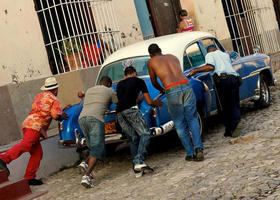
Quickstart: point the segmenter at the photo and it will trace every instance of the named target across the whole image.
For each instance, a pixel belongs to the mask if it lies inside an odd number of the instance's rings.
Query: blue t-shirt
[[[215,50],[215,51],[208,53],[207,54],[205,58],[206,65],[207,64],[211,65],[215,68],[213,69],[215,70],[211,71],[211,74],[217,73],[219,75],[222,73],[226,73],[232,75],[238,76],[239,75],[232,67],[230,58],[228,54],[223,52],[219,50]]]

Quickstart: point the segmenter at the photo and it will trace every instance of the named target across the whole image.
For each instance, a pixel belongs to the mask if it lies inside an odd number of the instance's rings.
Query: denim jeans
[[[147,148],[150,142],[150,131],[147,123],[145,119],[139,110],[140,109],[134,108],[130,108],[125,110],[118,113],[117,116],[117,120],[121,127],[123,131],[127,136],[130,141],[130,147],[131,153],[133,160],[133,164],[141,164],[144,162],[147,152]]]
[[[194,155],[194,148],[203,148],[203,146],[200,134],[200,129],[198,120],[198,116],[196,108],[196,99],[190,84],[185,84],[181,85],[169,89],[166,93],[168,110],[174,122],[176,130],[181,142],[185,149],[188,156]],[[192,137],[189,135],[192,134]]]
[[[105,158],[105,127],[104,123],[92,116],[85,116],[79,119],[79,124],[82,131],[85,136],[88,147],[90,151],[90,155],[103,161]]]

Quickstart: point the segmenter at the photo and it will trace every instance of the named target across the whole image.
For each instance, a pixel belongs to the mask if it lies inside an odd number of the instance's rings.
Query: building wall
[[[143,40],[143,38],[138,18],[134,2],[134,0],[113,0],[113,5],[115,9],[116,16],[122,36],[123,40],[125,46],[136,42],[139,41]]]
[[[225,18],[223,7],[221,1],[213,0],[181,0],[181,3],[182,9],[186,9],[188,12],[190,17],[194,19],[195,30],[205,31],[210,33],[212,34],[219,39],[219,40],[227,50],[231,50],[233,49],[230,35]]]
[[[0,58],[1,62],[0,69],[0,86],[10,83],[17,83],[48,76],[51,74],[46,52],[44,45],[41,31],[37,15],[34,8],[34,2],[32,1],[13,0],[12,2],[9,0],[1,0],[0,5],[1,9],[0,14],[1,45],[0,52]]]

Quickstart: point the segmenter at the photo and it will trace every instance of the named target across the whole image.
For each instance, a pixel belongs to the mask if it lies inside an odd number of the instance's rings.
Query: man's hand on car
[[[155,100],[153,100],[153,105],[151,106],[156,107],[162,107],[163,106],[163,102],[161,100],[157,99]]]
[[[68,109],[73,105],[69,104],[67,105],[63,108],[63,111]]]
[[[188,76],[192,76],[196,74],[197,73],[195,69],[194,69],[190,71],[188,75]]]
[[[61,120],[67,120],[68,118],[68,117],[67,113],[63,112],[61,115],[60,114],[56,120],[60,121]]]

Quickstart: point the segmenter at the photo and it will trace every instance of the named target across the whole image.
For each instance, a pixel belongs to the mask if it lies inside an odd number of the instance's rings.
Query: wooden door
[[[155,34],[155,36],[160,36],[175,33],[177,32],[177,27],[179,22],[179,18],[178,13],[181,8],[179,0],[147,0],[147,4],[149,9],[150,15]]]

